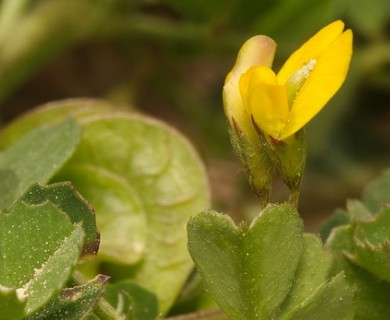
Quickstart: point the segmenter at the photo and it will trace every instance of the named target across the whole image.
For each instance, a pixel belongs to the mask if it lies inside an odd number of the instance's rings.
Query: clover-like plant
[[[232,143],[259,201],[259,215],[251,221],[237,224],[228,216],[209,209],[209,187],[204,167],[192,146],[176,131],[161,122],[128,109],[116,107],[106,102],[84,99],[62,101],[37,108],[10,123],[0,133],[0,320],[104,319],[119,320],[193,319],[214,320],[230,319],[235,320],[385,320],[390,318],[388,299],[390,295],[390,173],[386,173],[365,190],[362,201],[348,201],[346,210],[338,210],[322,228],[321,236],[304,232],[304,225],[298,211],[298,202],[307,151],[304,126],[333,96],[345,80],[352,53],[352,32],[339,20],[326,26],[293,53],[276,75],[271,68],[276,46],[273,40],[265,36],[256,36],[248,40],[240,50],[236,64],[226,78],[223,90],[223,99]],[[280,204],[269,203],[270,189],[277,171],[290,189],[289,201]],[[186,298],[194,303],[189,308],[196,313],[175,317]],[[199,274],[209,295],[199,290]],[[203,312],[203,305],[216,309]]]
[[[305,164],[306,145],[303,127],[326,103],[338,90],[346,77],[352,52],[352,30],[343,31],[344,25],[341,21],[336,21],[323,28],[307,42],[294,52],[277,74],[270,69],[276,46],[272,39],[265,36],[255,36],[247,41],[240,50],[236,64],[226,79],[223,91],[225,111],[229,123],[232,143],[248,175],[251,186],[260,199],[259,215],[249,224],[243,223],[237,226],[228,216],[208,210],[190,219],[188,226],[188,248],[203,279],[205,287],[229,319],[236,320],[360,319],[387,319],[390,315],[388,304],[384,300],[390,295],[389,284],[390,256],[389,251],[390,231],[389,208],[381,207],[377,191],[366,193],[367,205],[357,202],[350,202],[348,212],[342,212],[329,222],[324,232],[324,239],[329,235],[325,247],[316,235],[303,233],[303,223],[297,211],[299,192]],[[290,189],[289,203],[273,204],[267,203],[276,169]],[[372,188],[388,190],[389,177]],[[379,191],[380,200],[388,204],[390,199]]]

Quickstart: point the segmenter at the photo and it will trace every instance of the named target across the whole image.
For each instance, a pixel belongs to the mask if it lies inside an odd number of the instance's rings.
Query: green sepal
[[[256,144],[251,140],[247,139],[244,133],[236,126],[235,128],[230,128],[229,130],[230,140],[234,150],[241,163],[247,175],[251,187],[255,194],[259,197],[261,206],[265,207],[269,200],[275,173],[275,162],[270,157],[266,146],[258,139]]]
[[[292,136],[282,141],[275,140],[271,137],[268,138],[272,153],[276,160],[278,171],[282,179],[288,187],[290,191],[290,203],[296,206],[298,205],[301,184],[303,179],[306,161],[307,147],[306,135],[305,134],[304,129],[300,130]]]

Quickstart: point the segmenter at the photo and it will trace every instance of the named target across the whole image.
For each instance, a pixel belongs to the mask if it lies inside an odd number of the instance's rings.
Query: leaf
[[[81,130],[74,120],[70,119],[56,126],[38,128],[22,138],[16,143],[0,154],[0,186],[0,208],[7,208],[33,184],[37,182],[44,183],[48,181],[70,157],[74,151],[80,138]]]
[[[27,311],[33,310],[42,305],[42,302],[46,302],[52,295],[51,289],[56,291],[64,285],[77,261],[80,254],[83,235],[83,231],[81,225],[75,225],[75,228],[69,236],[63,240],[60,247],[51,255],[40,269],[35,269],[34,277],[25,286],[27,294],[30,296],[27,303]]]
[[[371,221],[364,221],[357,224],[355,231],[353,240],[354,246],[353,251],[348,256],[351,260],[380,278],[390,282],[390,208],[386,208]]]
[[[69,182],[63,182],[45,186],[35,185],[31,186],[22,198],[23,202],[30,205],[38,205],[49,201],[53,204],[60,210],[68,215],[70,219],[73,223],[77,223],[82,222],[82,226],[85,234],[83,254],[96,254],[98,250],[99,246],[100,235],[96,228],[94,211],[90,205],[80,195]]]
[[[333,319],[342,320],[353,319],[355,308],[353,301],[354,295],[354,291],[349,286],[345,278],[344,274],[341,273],[336,276],[327,284],[318,290],[309,301],[290,318],[292,320],[310,320],[314,319],[319,320],[324,320]]]
[[[85,284],[71,288],[66,288],[62,290],[58,296],[53,299],[46,305],[35,313],[25,318],[25,320],[56,320],[54,319],[78,320],[83,318],[90,313],[103,293],[105,283],[108,281],[108,277],[103,275],[99,275],[94,279],[89,281]]]
[[[365,190],[363,196],[363,200],[365,204],[371,212],[375,213],[380,211],[381,207],[387,204],[390,204],[390,170],[386,170],[382,175],[370,183]]]
[[[57,123],[69,115],[73,115],[84,128],[82,139],[73,156],[63,169],[55,176],[54,181],[71,180],[82,195],[89,199],[96,212],[97,226],[101,233],[101,242],[98,257],[107,263],[135,266],[126,270],[124,278],[132,278],[147,289],[157,294],[161,313],[166,313],[176,298],[192,269],[192,261],[186,249],[186,224],[189,217],[209,206],[209,188],[204,168],[192,146],[179,133],[160,122],[147,117],[123,111],[106,103],[80,99],[55,103],[20,118],[0,133],[0,148],[10,144],[21,135],[42,122]]]
[[[28,205],[18,200],[9,212],[0,212],[0,285],[11,288],[15,288],[26,295],[26,303],[25,314],[30,314],[47,302],[50,298],[62,288],[69,276],[80,255],[84,234],[81,225],[74,225],[66,214],[62,212],[50,202],[39,205]]]
[[[327,283],[328,274],[331,264],[331,255],[323,249],[321,241],[316,236],[309,234],[305,234],[303,238],[303,253],[295,274],[294,282],[284,302],[280,307],[280,319],[290,319],[291,315],[296,312],[307,304],[307,300],[317,291],[317,289]]]
[[[390,284],[386,281],[381,280],[358,266],[354,265],[347,257],[345,253],[353,251],[353,241],[354,225],[348,225],[339,227],[334,229],[327,242],[326,247],[332,254],[334,258],[334,262],[332,268],[332,274],[336,274],[343,270],[349,283],[358,288],[355,299],[356,309],[355,320],[380,320],[390,318],[390,305],[388,302],[388,298],[390,291]]]
[[[288,293],[301,257],[303,247],[302,232],[302,222],[294,208],[287,204],[268,206],[253,222],[249,228],[244,226],[237,227],[229,217],[210,211],[206,211],[191,218],[188,224],[188,248],[205,283],[206,287],[222,310],[232,319],[267,319],[271,318]]]
[[[155,320],[159,314],[158,309],[158,302],[156,296],[135,283],[131,280],[128,280],[113,284],[108,284],[106,289],[105,296],[106,300],[118,310],[119,309],[124,315],[128,317],[132,315],[134,320]]]
[[[345,225],[349,224],[353,220],[366,220],[372,218],[372,214],[366,207],[363,203],[357,200],[347,200],[347,210],[337,209],[327,221],[321,225],[321,239],[325,242],[332,231],[332,229],[336,227],[341,225]]]
[[[386,207],[381,210],[382,211],[370,220],[366,221],[361,221],[357,222],[356,227],[354,234],[355,238],[361,241],[366,241],[375,246],[376,245],[384,244],[390,241],[390,207]]]
[[[320,227],[320,233],[322,241],[326,241],[334,228],[339,226],[341,225],[345,225],[350,223],[350,216],[349,214],[346,210],[338,209],[331,215],[331,217],[323,223]]]
[[[76,184],[77,188],[83,195],[94,207],[97,212],[96,218],[103,240],[100,247],[99,254],[99,258],[121,264],[136,264],[143,256],[146,244],[147,230],[147,224],[146,213],[138,194],[132,185],[124,178],[102,167],[91,165],[81,164],[67,170],[55,179],[57,180],[71,180]]]
[[[18,320],[23,318],[26,301],[24,291],[19,289],[8,288],[0,285],[0,320]]]
[[[347,210],[349,214],[350,218],[350,220],[359,220],[357,221],[366,220],[372,218],[372,214],[366,207],[363,203],[357,200],[348,200],[347,203]]]

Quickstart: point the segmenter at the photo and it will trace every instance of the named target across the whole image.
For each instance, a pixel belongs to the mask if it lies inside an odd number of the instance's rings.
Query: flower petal
[[[292,105],[286,126],[282,133],[281,140],[295,133],[300,129],[318,113],[340,88],[345,79],[349,66],[352,53],[352,40],[353,36],[351,30],[346,30],[316,58],[316,63],[308,78],[304,83],[302,87],[299,91]]]
[[[285,84],[288,80],[297,70],[301,69],[303,65],[308,63],[312,59],[316,59],[342,32],[344,27],[344,23],[339,20],[328,25],[322,29],[311,38],[292,54],[282,67],[277,76],[279,84]]]
[[[285,126],[289,112],[286,87],[278,85],[275,73],[271,69],[264,67],[253,67],[241,77],[240,84],[240,89],[245,108],[252,116],[255,123],[261,130],[277,139],[278,139],[282,130]]]
[[[237,58],[236,63],[232,70],[228,75],[226,79],[225,84],[229,81],[236,81],[238,82],[240,77],[244,73],[250,68],[254,66],[262,66],[271,67],[273,60],[276,48],[276,43],[270,38],[266,36],[262,35],[258,35],[249,39],[244,43],[239,52]]]
[[[250,115],[245,110],[241,99],[241,95],[239,87],[240,76],[253,66],[271,66],[276,48],[276,44],[271,38],[260,35],[251,38],[245,42],[239,52],[235,66],[226,78],[223,90],[223,101],[226,115],[231,125],[232,125],[233,118],[241,130],[245,131],[249,135],[255,136],[256,133],[252,125]]]

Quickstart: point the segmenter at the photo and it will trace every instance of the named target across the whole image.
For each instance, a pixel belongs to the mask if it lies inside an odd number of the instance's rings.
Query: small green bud
[[[290,190],[290,203],[296,206],[298,205],[299,196],[301,184],[303,177],[306,161],[307,146],[306,137],[303,128],[292,136],[282,141],[276,140],[271,138],[270,141],[273,153],[277,163],[277,167],[279,174]]]
[[[261,143],[259,138],[258,143],[254,143],[253,140],[249,140],[241,130],[236,125],[234,128],[230,128],[229,132],[232,145],[234,150],[246,172],[251,188],[259,198],[261,206],[265,207],[269,201],[270,194],[272,189],[273,180],[275,172],[275,162],[270,157],[266,146]]]

